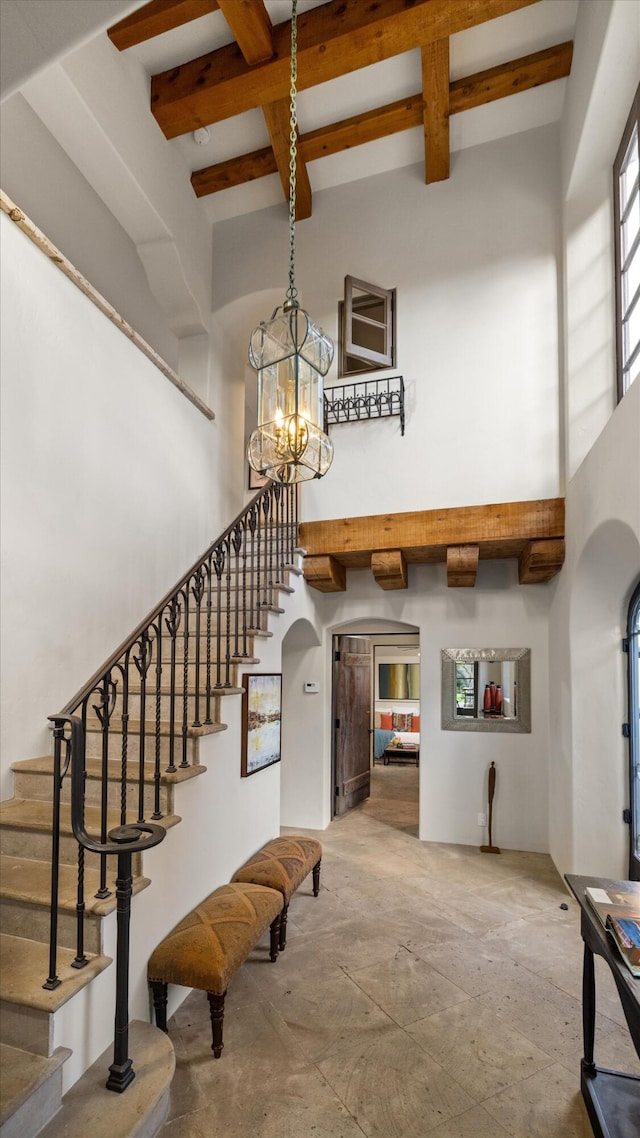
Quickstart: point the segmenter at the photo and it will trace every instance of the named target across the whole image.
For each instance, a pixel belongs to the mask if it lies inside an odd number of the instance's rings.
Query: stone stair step
[[[71,1053],[68,1048],[60,1047],[48,1058],[0,1042],[0,1138],[24,1138],[28,1135],[35,1135],[58,1113],[62,1101],[62,1066]]]
[[[53,760],[51,755],[13,763],[11,768],[14,773],[14,793],[16,798],[52,801]],[[207,768],[199,764],[194,764],[186,768],[182,768],[174,772],[161,771],[160,796],[161,809],[163,813],[173,813],[173,787],[177,784],[206,773]],[[85,802],[96,806],[101,800],[102,768],[101,759],[87,758],[85,764],[87,776]],[[107,765],[108,789],[108,804],[115,809],[119,807],[121,799],[120,783],[122,768],[121,760],[110,760]],[[137,791],[139,772],[139,762],[129,761],[126,766],[126,774],[128,795],[132,803]],[[154,787],[154,756],[152,751],[145,763],[145,800],[152,799]],[[62,783],[61,800],[69,803],[71,794],[71,779],[67,776]]]
[[[183,740],[182,735],[182,716],[177,714],[173,734],[169,721],[161,721],[159,734],[160,742],[160,761],[164,766],[168,766],[171,756],[171,743],[173,737],[174,749],[173,755],[176,766],[182,759]],[[188,726],[186,738],[187,746],[187,760],[190,766],[200,766],[198,759],[198,745],[200,738],[226,730],[226,724],[217,723],[196,727]],[[97,718],[87,719],[85,743],[87,760],[102,757],[102,727]],[[122,720],[120,716],[112,715],[109,726],[109,756],[112,760],[119,759],[122,753]],[[129,720],[127,739],[127,758],[134,762],[139,759],[140,743],[140,723],[134,720]],[[145,756],[150,761],[155,760],[155,721],[150,719],[145,722],[144,730],[145,738]]]
[[[129,1056],[133,1062],[135,1077],[123,1095],[106,1089],[105,1084],[110,1065],[113,1061],[113,1047],[108,1048],[64,1097],[61,1110],[39,1134],[38,1138],[143,1138],[155,1138],[168,1114],[170,1085],[175,1071],[175,1055],[169,1036],[151,1024],[133,1020],[129,1027]]]
[[[0,854],[44,861],[51,856],[51,839],[52,811],[51,804],[45,801],[14,798],[0,803]],[[61,807],[60,826],[60,860],[62,864],[76,865],[78,845],[72,831],[69,804],[64,802]],[[87,806],[85,810],[85,824],[88,832],[94,836],[101,833],[100,810],[94,806]],[[158,824],[168,829],[179,823],[182,819],[174,813],[159,819]],[[108,812],[107,825],[108,830],[120,825],[120,813],[112,810]],[[96,866],[101,856],[87,851],[85,860],[86,868]],[[133,873],[140,876],[140,854],[134,854],[132,861]]]
[[[89,955],[87,964],[79,969],[71,967],[76,954],[71,949],[59,948],[57,954],[57,975],[61,983],[51,991],[42,987],[49,974],[49,948],[45,943],[0,932],[0,1042],[26,1049],[47,1057],[51,1056],[51,1015],[86,986],[112,963],[112,958],[102,955]]]
[[[48,943],[50,922],[51,862],[0,855],[0,896],[2,900],[2,932]],[[97,869],[89,868],[84,874],[85,909],[84,924],[84,942],[86,951],[97,954],[102,951],[101,930],[101,918],[116,909],[115,883],[116,875],[116,858],[111,858],[108,863],[107,885],[111,892],[111,897],[100,899],[94,897],[101,881]],[[61,865],[59,871],[57,943],[66,948],[75,948],[77,932],[76,910],[78,873],[75,866]],[[132,888],[134,896],[150,885],[150,879],[134,875]]]

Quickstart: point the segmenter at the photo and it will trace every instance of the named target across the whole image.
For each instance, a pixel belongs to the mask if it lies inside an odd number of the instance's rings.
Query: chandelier
[[[250,467],[276,482],[289,484],[322,477],[329,469],[333,455],[333,444],[323,429],[324,417],[323,380],[332,362],[334,349],[332,342],[299,305],[295,280],[295,226],[297,135],[296,87],[297,79],[297,0],[292,0],[291,45],[289,186],[289,283],[284,304],[275,309],[269,321],[262,321],[252,334],[249,349],[249,362],[258,374],[258,425],[250,437],[247,454]]]

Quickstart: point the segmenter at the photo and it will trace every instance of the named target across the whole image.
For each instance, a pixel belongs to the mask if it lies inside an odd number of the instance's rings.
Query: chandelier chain
[[[289,286],[287,292],[287,299],[290,303],[295,301],[297,294],[295,283],[295,222],[296,200],[297,152],[297,110],[296,99],[297,77],[297,0],[292,0],[291,37],[290,99],[290,139],[289,172]]]

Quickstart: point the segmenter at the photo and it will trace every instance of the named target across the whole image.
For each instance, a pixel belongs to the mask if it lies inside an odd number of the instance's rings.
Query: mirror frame
[[[441,649],[441,729],[448,730],[518,733],[531,733],[531,695],[530,686],[531,674],[530,649],[520,648],[490,649]],[[477,662],[475,661],[502,662],[518,662],[518,674],[519,712],[517,719],[506,720],[460,717],[455,717],[455,665],[459,662]]]

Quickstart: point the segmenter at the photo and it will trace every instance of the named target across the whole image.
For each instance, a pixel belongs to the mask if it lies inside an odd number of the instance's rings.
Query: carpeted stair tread
[[[88,962],[81,970],[70,967],[76,955],[73,950],[59,947],[57,951],[57,976],[62,982],[56,989],[48,990],[42,987],[49,974],[49,944],[0,933],[0,1000],[33,1008],[48,1013],[53,1013],[113,962],[110,957],[87,954]]]

